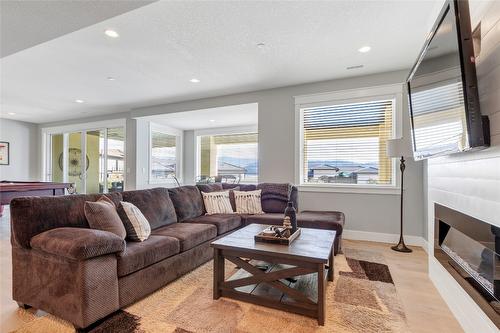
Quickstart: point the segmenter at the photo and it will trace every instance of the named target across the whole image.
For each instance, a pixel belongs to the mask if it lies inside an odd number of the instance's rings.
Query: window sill
[[[333,193],[339,193],[362,194],[369,194],[392,195],[399,195],[401,190],[399,187],[393,186],[357,186],[329,185],[307,184],[303,184],[298,186],[298,190],[301,192],[315,192],[322,193],[320,192]]]

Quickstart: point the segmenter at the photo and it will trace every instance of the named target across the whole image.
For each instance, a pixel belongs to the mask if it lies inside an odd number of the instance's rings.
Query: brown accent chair
[[[11,231],[13,282],[13,299],[22,306],[40,309],[73,323],[77,329],[84,329],[120,309],[142,298],[211,259],[213,254],[209,244],[217,238],[249,223],[281,223],[283,214],[275,211],[282,211],[286,202],[263,202],[266,214],[255,216],[242,216],[235,214],[206,215],[200,190],[195,186],[184,186],[171,189],[161,188],[106,194],[116,205],[121,201],[131,202],[141,210],[150,223],[152,231],[151,236],[144,242],[124,241],[113,233],[90,229],[84,213],[84,201],[97,201],[101,194],[52,197],[27,197],[14,199],[11,203]],[[335,242],[335,254],[339,251],[344,218],[341,212],[302,212],[298,214],[299,226],[338,230]],[[203,191],[222,190],[222,184],[209,184]],[[297,189],[293,186],[289,199],[297,203]],[[255,190],[255,185],[238,184],[241,190]]]

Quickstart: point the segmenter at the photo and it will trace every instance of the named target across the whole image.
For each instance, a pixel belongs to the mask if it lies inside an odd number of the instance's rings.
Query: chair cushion
[[[217,229],[214,225],[197,223],[176,223],[171,225],[157,229],[152,232],[153,235],[157,235],[174,237],[178,239],[180,243],[180,251],[182,252],[190,249],[202,243],[212,239],[217,236]]]
[[[102,196],[98,201],[94,202],[87,201],[84,205],[84,212],[90,227],[93,229],[110,232],[115,234],[122,239],[125,239],[126,235],[126,230],[118,213],[115,205],[112,200],[104,196]]]
[[[179,240],[173,237],[159,236],[151,235],[148,239],[142,242],[127,242],[126,250],[117,256],[118,275],[119,277],[127,275],[148,266],[174,255],[180,252],[180,245]]]
[[[216,226],[217,230],[217,234],[220,235],[237,228],[242,225],[242,220],[240,216],[236,214],[214,214],[212,215],[206,215],[185,221],[185,223],[195,223],[210,224]]]
[[[150,223],[151,229],[155,229],[167,225],[177,222],[177,217],[175,209],[171,199],[170,199],[168,190],[165,188],[155,188],[143,190],[127,191],[122,193],[123,201],[129,202],[135,205],[142,213]]]
[[[185,221],[185,220],[200,216],[204,214],[204,208],[202,196],[200,190],[195,186],[180,186],[182,187],[173,188],[169,189],[169,194],[175,208],[179,222]]]

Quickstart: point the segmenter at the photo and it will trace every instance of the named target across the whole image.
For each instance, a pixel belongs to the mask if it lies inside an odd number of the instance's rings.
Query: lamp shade
[[[413,152],[411,148],[411,144],[408,139],[402,138],[398,138],[394,139],[391,139],[387,140],[387,148],[386,152],[388,157],[392,158],[409,157],[413,156]]]

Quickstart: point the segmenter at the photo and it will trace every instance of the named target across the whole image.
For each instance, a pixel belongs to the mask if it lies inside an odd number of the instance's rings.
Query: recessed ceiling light
[[[371,49],[371,47],[369,46],[364,46],[358,49],[358,51],[362,53],[366,53],[370,51]]]
[[[117,79],[114,77],[107,77],[107,80],[111,81],[115,81]]]
[[[213,119],[208,120],[211,122],[215,122],[215,120]]]
[[[349,70],[362,68],[365,66],[363,65],[358,65],[354,66],[350,66],[345,69],[348,69]]]
[[[17,114],[13,112],[9,112],[6,114],[11,115],[15,115]]]
[[[80,104],[84,103],[84,100],[78,99],[76,99],[75,102]]]
[[[265,43],[261,42],[259,43],[256,44],[256,45],[259,49],[263,49],[266,45]]]
[[[111,38],[118,38],[119,36],[119,35],[116,31],[111,29],[108,29],[104,31],[105,35]]]
[[[190,78],[190,82],[195,83],[199,83],[200,81],[200,80],[196,78],[192,78],[191,80]]]

